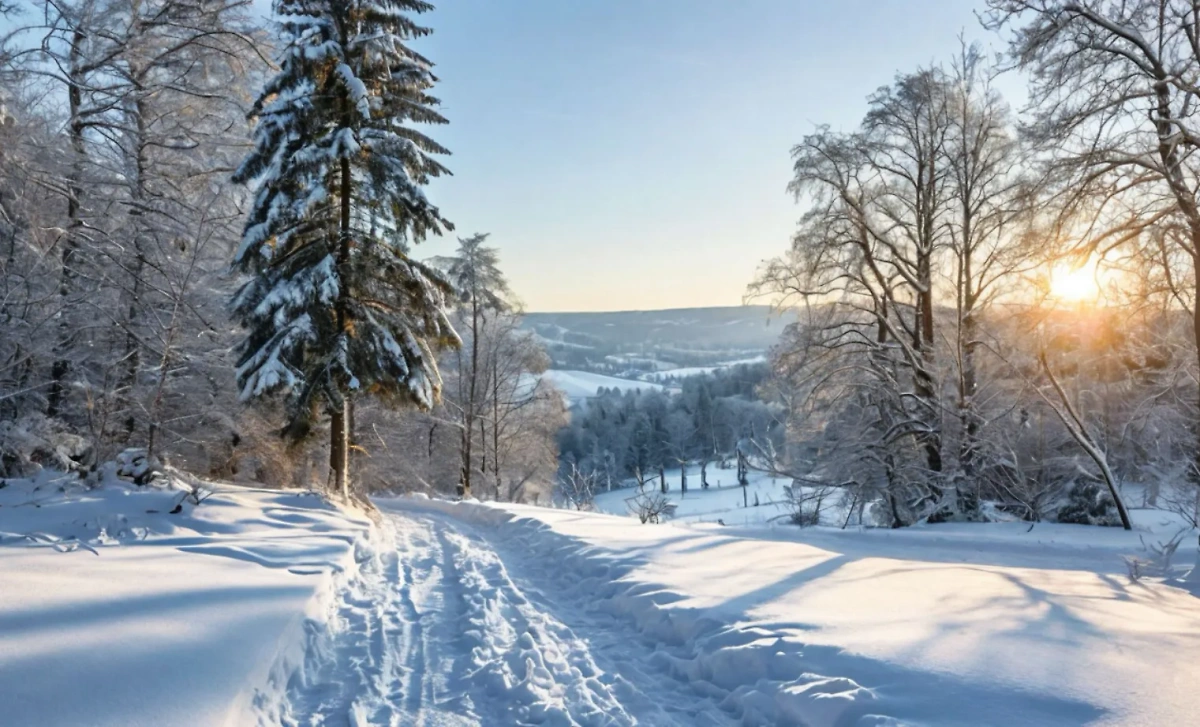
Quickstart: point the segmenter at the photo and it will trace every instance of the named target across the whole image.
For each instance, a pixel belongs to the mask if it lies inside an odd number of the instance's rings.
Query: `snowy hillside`
[[[670,369],[719,367],[726,362],[759,358],[777,341],[788,320],[783,320],[767,306],[732,306],[666,310],[567,313],[527,313],[523,319],[522,327],[532,331],[551,356],[555,368],[593,371],[599,373],[629,375]]]
[[[688,377],[714,373],[734,366],[764,363],[766,359],[765,355],[723,362],[708,366],[678,367],[665,367],[658,371],[643,374],[644,379],[652,381],[664,381],[672,378],[679,379]]]
[[[621,391],[646,390],[662,390],[662,386],[656,383],[624,379],[582,371],[549,369],[541,377],[549,381],[564,394],[569,401],[575,402],[595,396],[599,388],[614,389]]]
[[[504,583],[553,616],[554,633],[571,633],[574,663],[602,671],[588,691],[566,663],[538,668],[539,628],[510,661],[528,660],[522,674],[542,703],[573,714],[559,723],[686,725],[779,725],[883,727],[953,725],[1186,725],[1200,712],[1200,668],[1193,657],[1200,646],[1200,601],[1185,589],[1147,582],[1129,584],[1119,554],[1139,548],[1136,536],[1113,529],[1060,526],[1086,535],[1083,541],[1059,542],[1022,527],[974,540],[969,530],[948,542],[923,541],[919,531],[825,535],[809,544],[809,532],[793,529],[739,531],[718,526],[644,526],[629,518],[533,508],[400,500],[383,504],[397,514],[464,532],[476,547],[493,551],[505,564]],[[579,719],[591,708],[609,710],[601,721]],[[1086,541],[1097,532],[1111,536],[1104,548]],[[558,695],[586,695],[589,707],[580,712],[578,701]],[[1194,545],[1180,559],[1195,561]],[[605,706],[615,696],[622,709]]]

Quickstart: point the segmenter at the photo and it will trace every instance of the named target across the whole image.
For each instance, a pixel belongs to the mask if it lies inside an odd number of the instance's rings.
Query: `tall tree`
[[[497,249],[486,245],[488,234],[478,233],[464,239],[460,238],[456,256],[436,260],[465,298],[458,310],[460,326],[469,337],[464,350],[457,354],[457,389],[453,404],[459,409],[459,425],[461,440],[461,469],[459,491],[460,496],[471,496],[473,475],[475,468],[475,447],[477,427],[484,427],[479,430],[479,474],[487,474],[486,445],[486,402],[489,396],[489,380],[493,372],[486,359],[486,344],[484,330],[490,318],[510,309],[508,283],[499,268],[499,254]]]
[[[978,47],[964,43],[945,81],[949,107],[950,131],[945,150],[949,181],[948,188],[952,209],[946,223],[950,238],[949,249],[952,260],[949,272],[953,284],[956,321],[951,357],[955,365],[956,408],[959,421],[958,474],[952,493],[958,498],[960,510],[969,504],[963,501],[967,491],[975,488],[984,448],[980,430],[988,418],[983,407],[979,357],[985,338],[985,320],[997,298],[1005,294],[1004,284],[1039,261],[1023,244],[1022,227],[1029,221],[1030,205],[1021,148],[1011,134],[1012,124],[1007,105],[990,84],[991,71]]]
[[[103,132],[117,146],[117,171],[113,176],[121,182],[126,214],[114,234],[124,242],[111,258],[121,271],[112,278],[123,294],[123,313],[116,318],[122,367],[118,388],[124,439],[128,440],[150,407],[137,396],[143,367],[163,362],[168,329],[175,329],[179,312],[187,309],[171,299],[172,261],[190,250],[194,256],[199,246],[178,243],[198,235],[193,222],[200,216],[211,222],[221,211],[204,208],[212,195],[206,193],[215,178],[228,174],[232,149],[244,144],[244,127],[234,119],[246,110],[237,106],[237,96],[227,92],[263,58],[245,17],[248,0],[113,0],[121,18],[110,31],[119,49],[106,67],[106,95],[113,99],[114,114]]]
[[[774,362],[789,404],[801,414],[789,424],[793,431],[811,431],[805,411],[833,411],[841,442],[865,442],[869,457],[824,469],[843,485],[874,488],[870,480],[882,480],[893,526],[924,517],[971,516],[980,442],[979,354],[987,309],[1020,268],[1018,223],[1029,208],[1021,193],[1020,160],[1003,101],[989,87],[979,51],[966,45],[950,73],[938,66],[903,75],[871,98],[869,111],[858,133],[837,134],[821,128],[793,150],[796,176],[790,188],[807,207],[788,256],[768,264],[750,290],[784,301],[805,301],[806,324],[788,332]],[[947,363],[955,365],[957,428],[945,426]],[[945,301],[954,301],[956,316],[952,322],[938,308]],[[843,451],[854,458],[865,449],[862,444]],[[865,462],[880,473],[863,476]],[[912,456],[917,450],[923,457],[919,467]]]
[[[429,91],[435,81],[430,62],[409,48],[408,41],[431,32],[408,17],[433,9],[421,0],[276,0],[274,9],[284,33],[280,72],[267,83],[255,106],[255,146],[234,177],[257,187],[234,267],[253,276],[233,298],[232,310],[249,332],[238,361],[238,382],[244,400],[286,390],[291,395],[286,435],[295,442],[307,437],[323,410],[330,418],[330,465],[336,491],[349,495],[350,399],[367,392],[391,404],[433,407],[442,391],[436,352],[460,343],[445,310],[445,298],[454,288],[438,271],[409,257],[410,245],[452,227],[425,195],[421,186],[447,171],[433,156],[447,151],[413,125],[446,123]]]
[[[1196,286],[1200,271],[1200,130],[1193,110],[1200,104],[1200,5],[1190,0],[1128,0],[1121,2],[1094,0],[989,0],[988,26],[998,29],[1011,28],[1011,58],[1031,75],[1030,103],[1033,115],[1028,134],[1048,160],[1048,170],[1063,236],[1078,239],[1077,252],[1107,255],[1122,248],[1131,249],[1145,266],[1161,268],[1159,294],[1191,315],[1193,359],[1200,355],[1200,306],[1196,306]],[[1200,484],[1200,409],[1195,405],[1200,387],[1192,386],[1192,481]]]
[[[805,138],[793,151],[795,177],[789,188],[798,199],[810,202],[787,257],[767,264],[750,292],[775,296],[779,300],[814,300],[840,307],[843,313],[820,325],[821,346],[833,355],[819,358],[822,364],[854,368],[869,375],[866,408],[878,413],[872,424],[889,484],[908,480],[920,490],[902,498],[921,511],[939,500],[944,466],[941,393],[936,352],[939,334],[934,316],[938,260],[948,243],[946,219],[951,207],[950,172],[945,153],[952,129],[943,73],[935,68],[904,75],[874,95],[860,131],[841,135],[823,128]],[[903,440],[915,443],[923,455],[923,471],[904,478],[898,475],[897,450]]]

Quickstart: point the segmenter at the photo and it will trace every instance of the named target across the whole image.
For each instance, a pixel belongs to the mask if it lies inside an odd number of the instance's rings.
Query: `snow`
[[[73,475],[7,482],[0,493],[0,722],[7,725],[500,725],[504,724],[865,727],[980,725],[1191,725],[1200,711],[1200,593],[1151,579],[1130,583],[1121,557],[1174,533],[1180,522],[1159,511],[1134,510],[1138,530],[1017,523],[935,525],[898,530],[847,530],[751,524],[723,527],[711,520],[741,488],[710,489],[679,501],[682,522],[646,526],[629,517],[524,506],[440,501],[422,497],[380,498],[373,520],[347,513],[310,494],[191,482],[189,487],[137,487],[117,480],[110,465],[102,487],[86,488]],[[1176,559],[1190,564],[1197,558],[1194,530]],[[751,472],[761,497],[783,485]]]
[[[596,396],[598,389],[603,388],[623,391],[662,390],[661,385],[652,383],[618,378],[583,371],[550,369],[542,374],[542,378],[551,382],[571,401],[579,401]]]
[[[345,87],[350,98],[363,118],[370,118],[370,106],[367,87],[355,74],[347,63],[337,63],[336,72]],[[351,131],[343,128],[343,132]],[[348,152],[345,156],[351,156]]]
[[[266,684],[267,669],[302,636],[305,615],[330,590],[334,573],[353,566],[353,544],[369,533],[370,521],[338,511],[317,496],[295,491],[273,491],[212,484],[213,493],[198,506],[182,501],[182,513],[168,514],[185,493],[165,488],[141,488],[109,479],[103,487],[86,490],[75,476],[46,476],[36,480],[9,480],[0,491],[0,720],[7,727],[82,725],[93,727],[158,727],[247,724],[255,695],[253,686]]]
[[[1200,710],[1200,666],[1193,657],[1200,646],[1200,603],[1189,592],[1159,583],[1128,583],[1118,553],[1137,544],[1136,536],[1116,529],[1055,525],[1054,534],[1081,533],[1080,541],[1047,539],[1040,531],[983,525],[950,526],[946,542],[929,539],[942,526],[883,534],[758,528],[737,530],[709,525],[641,525],[629,518],[561,510],[414,500],[387,506],[402,509],[428,508],[478,529],[534,589],[554,596],[563,621],[584,634],[596,624],[637,635],[622,642],[589,641],[596,663],[618,660],[625,674],[644,670],[676,681],[708,723],[720,723],[708,707],[714,707],[738,724],[853,725],[1193,725]],[[1029,565],[1006,565],[1009,555]]]
[[[749,365],[763,363],[767,360],[764,355],[724,362],[710,366],[673,368],[661,371],[644,374],[644,378],[650,381],[664,381],[670,378],[680,379],[694,376],[711,374],[740,365]]]
[[[749,471],[747,478],[748,483],[744,495],[750,507],[743,507],[743,488],[737,485],[736,470],[732,460],[728,469],[721,469],[717,462],[709,463],[706,476],[711,487],[702,489],[699,466],[688,467],[688,491],[681,496],[679,468],[664,470],[668,486],[667,498],[677,507],[672,520],[686,522],[705,522],[716,523],[719,519],[726,525],[742,525],[759,524],[785,519],[790,513],[784,488],[791,482],[784,478],[774,478],[763,472]],[[630,515],[630,499],[637,495],[636,485],[629,481],[628,486],[597,494],[595,498],[595,508],[601,512],[618,515]],[[646,490],[659,491],[659,484],[656,479]],[[757,498],[759,505],[753,506]]]

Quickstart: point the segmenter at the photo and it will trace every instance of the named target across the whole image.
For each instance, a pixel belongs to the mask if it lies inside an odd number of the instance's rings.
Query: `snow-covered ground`
[[[643,525],[628,517],[529,507],[446,502],[416,497],[377,500],[376,522],[344,513],[312,495],[220,486],[211,498],[171,515],[178,493],[111,483],[95,491],[46,481],[10,483],[0,493],[0,725],[78,725],[801,725],[805,727],[898,727],[902,725],[1192,725],[1200,711],[1200,587],[1128,580],[1121,555],[1144,555],[1140,537],[1151,543],[1176,525],[1160,513],[1136,512],[1140,531],[1010,523],[869,531],[683,523]],[[1194,531],[1176,561],[1196,561]]]
[[[573,402],[595,397],[599,388],[616,389],[621,391],[638,390],[657,390],[663,387],[658,384],[613,377],[583,371],[551,369],[542,374],[542,378],[549,381],[562,392],[567,399]]]
[[[74,476],[45,476],[36,480],[9,480],[0,489],[0,725],[7,727],[186,727],[254,724],[254,700],[266,698],[267,671],[284,656],[300,652],[307,614],[318,615],[332,594],[337,573],[353,569],[355,544],[365,542],[371,522],[335,509],[313,494],[221,486],[198,506],[181,501],[183,492],[110,482],[97,489],[85,489]]]
[[[641,525],[629,518],[516,506],[499,507],[409,500],[388,505],[407,517],[426,509],[454,524],[500,555],[515,587],[573,632],[596,666],[615,665],[646,698],[667,710],[639,724],[777,724],[819,726],[978,725],[1192,725],[1200,711],[1200,600],[1185,589],[1147,581],[1131,585],[1118,554],[1137,550],[1137,536],[1110,529],[1056,525],[1057,538],[1025,528],[965,526],[948,528],[944,539],[919,529],[875,535],[790,529],[770,533],[713,526]],[[638,711],[627,709],[603,724],[633,724]],[[1195,562],[1194,544],[1178,557]]]
[[[720,469],[717,463],[710,463],[707,470],[708,488],[701,488],[699,467],[689,467],[687,474],[688,481],[686,494],[681,492],[681,472],[679,468],[665,470],[668,487],[667,497],[676,507],[673,520],[681,522],[722,522],[726,525],[752,525],[787,519],[790,513],[784,488],[790,484],[789,480],[754,471],[748,473],[746,489],[737,485],[736,470],[731,463],[729,469]],[[635,487],[625,487],[597,494],[594,507],[601,512],[618,515],[630,515],[630,501],[638,492]],[[659,485],[656,480],[648,489],[659,491]]]

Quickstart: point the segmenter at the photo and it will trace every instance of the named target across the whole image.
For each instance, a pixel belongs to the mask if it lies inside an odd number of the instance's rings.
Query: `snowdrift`
[[[45,472],[36,480],[8,480],[0,490],[0,720],[6,727],[77,725],[96,727],[183,727],[254,724],[254,702],[273,698],[265,692],[295,660],[301,659],[307,621],[322,617],[340,575],[356,568],[356,554],[373,529],[368,519],[341,511],[314,494],[204,484],[211,494],[197,506],[176,489],[134,486],[112,479],[91,490],[75,478]]]

